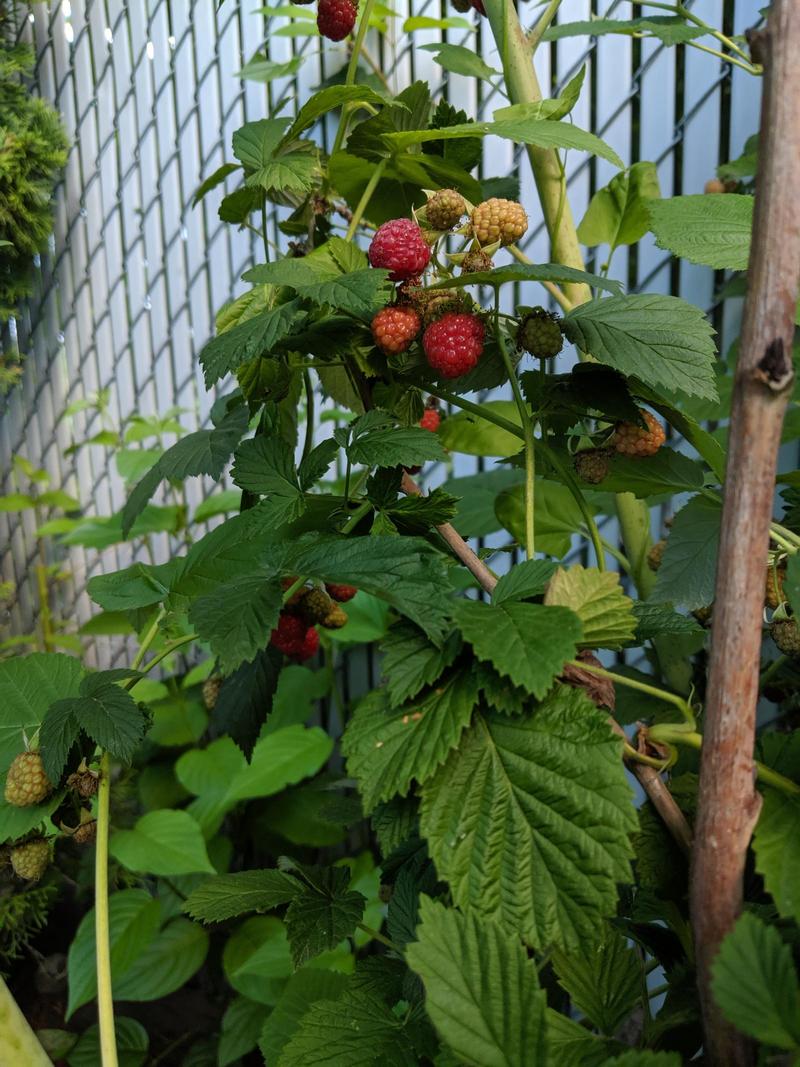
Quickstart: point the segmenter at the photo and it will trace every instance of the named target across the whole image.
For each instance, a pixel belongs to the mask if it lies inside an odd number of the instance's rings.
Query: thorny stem
[[[527,405],[521,391],[515,368],[512,362],[499,322],[499,290],[495,288],[495,305],[494,328],[503,361],[505,365],[520,418],[525,450],[525,545],[527,559],[533,559],[535,552],[534,514],[535,500],[535,444],[533,422],[528,412]]]
[[[545,10],[542,14],[534,27],[528,35],[528,46],[532,56],[538,47],[546,31],[552,22],[561,4],[561,0],[550,0]]]

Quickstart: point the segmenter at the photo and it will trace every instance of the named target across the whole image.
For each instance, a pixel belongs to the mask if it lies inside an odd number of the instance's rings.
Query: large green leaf
[[[215,869],[210,862],[200,828],[187,811],[165,809],[148,812],[140,818],[132,829],[115,831],[110,837],[109,848],[110,854],[129,870],[165,876],[174,876],[192,873],[214,873]]]
[[[610,458],[608,473],[599,485],[602,490],[615,493],[630,492],[640,498],[662,494],[696,491],[702,488],[704,483],[704,468],[698,461],[666,447],[662,447],[655,455],[648,457],[636,457],[616,454]]]
[[[212,591],[197,599],[190,608],[189,617],[201,639],[206,641],[218,659],[223,674],[230,674],[244,662],[252,662],[268,643],[272,629],[277,624],[282,602],[281,584],[276,578],[254,575],[236,577],[218,586]]]
[[[269,1010],[264,1006],[240,995],[230,1002],[222,1018],[217,1067],[224,1067],[237,1062],[258,1045],[264,1023],[269,1015]]]
[[[713,601],[721,519],[721,505],[715,500],[697,495],[676,515],[658,573],[656,585],[651,600],[681,604],[691,609],[707,606]]]
[[[256,743],[250,764],[230,738],[219,738],[203,750],[195,749],[184,754],[176,763],[176,776],[183,786],[197,797],[189,809],[208,836],[216,829],[224,815],[240,801],[274,795],[286,787],[314,774],[324,765],[333,747],[331,739],[321,729],[292,725],[269,734]]]
[[[607,926],[602,929],[602,938],[585,942],[578,950],[567,954],[558,949],[554,952],[553,965],[560,984],[570,996],[572,1002],[603,1034],[612,1037],[637,1005],[641,997],[644,978],[641,963],[636,952],[620,933]]]
[[[184,986],[201,967],[208,952],[209,934],[201,927],[187,919],[179,917],[171,920],[147,945],[131,967],[114,984],[114,999],[137,1001],[160,1000]]]
[[[762,808],[756,828],[753,843],[756,859],[756,869],[763,876],[766,888],[773,898],[780,914],[787,918],[800,919],[800,854],[795,844],[800,838],[800,798],[783,794],[773,789],[766,789]]]
[[[223,970],[228,981],[237,992],[259,1003],[272,1005],[276,1003],[285,984],[293,969],[285,926],[283,922],[272,916],[258,916],[247,920],[238,927],[226,942],[223,954]]]
[[[723,1013],[738,1029],[765,1044],[792,1051],[800,1048],[800,991],[789,945],[784,944],[778,931],[751,914],[745,913],[738,920],[733,930],[725,939],[712,964],[712,994]]]
[[[461,1062],[479,1067],[533,1067],[546,1061],[544,1023],[545,993],[540,990],[536,966],[516,936],[490,920],[480,920],[474,915],[465,916],[423,896],[420,903],[421,924],[417,929],[417,942],[408,946],[406,955],[409,965],[424,980],[426,1010],[440,1035]]]
[[[402,1016],[395,1014],[380,996],[373,993],[345,990],[337,1000],[316,1000],[303,1016],[297,1029],[285,1047],[276,1067],[319,1067],[323,1063],[328,1067],[372,1067],[378,1063],[383,1067],[417,1067],[419,1060],[406,1029],[406,1023]]]
[[[578,228],[578,236],[580,241],[590,247],[607,243],[612,250],[622,245],[633,244],[640,240],[649,229],[648,203],[661,195],[655,164],[648,162],[638,162],[623,172],[614,176],[608,184],[595,193]]]
[[[79,659],[59,653],[34,653],[30,655],[0,661],[0,706],[2,710],[0,721],[0,773],[5,772],[16,755],[25,750],[25,735],[32,740],[49,706],[58,699],[77,696],[83,671]]]
[[[268,355],[278,342],[294,331],[301,325],[307,313],[301,307],[299,299],[295,299],[287,303],[260,313],[226,330],[209,342],[201,352],[200,361],[203,366],[206,386],[210,388],[226,375],[235,371],[244,363],[259,356]]]
[[[372,315],[387,303],[392,291],[386,270],[365,267],[344,274],[331,260],[313,256],[300,259],[281,259],[251,268],[243,277],[252,284],[268,284],[291,287],[300,298],[362,317]]]
[[[343,992],[347,981],[344,975],[313,968],[304,968],[290,978],[274,1009],[270,1014],[263,1028],[259,1044],[266,1064],[278,1064],[282,1050],[297,1030],[302,1019],[313,1003],[320,1000],[333,1001]]]
[[[509,432],[486,419],[481,418],[470,412],[462,411],[445,419],[440,425],[439,434],[442,444],[450,451],[472,455],[505,457],[517,454],[521,448],[521,438]],[[513,401],[495,400],[486,402],[482,405],[489,413],[501,416],[510,422],[519,425],[519,412]]]
[[[448,756],[468,724],[479,693],[470,671],[456,673],[423,696],[397,709],[391,708],[384,692],[378,689],[363,700],[349,723],[342,742],[342,749],[347,758],[348,772],[359,780],[359,791],[366,810],[371,811],[378,802],[388,800],[396,794],[407,795],[413,781],[423,783]]]
[[[94,576],[87,584],[87,591],[92,599],[106,611],[128,611],[161,603],[169,594],[169,586],[176,568],[175,560],[155,566],[138,562],[123,570]]]
[[[497,920],[539,949],[554,943],[569,950],[594,937],[599,919],[615,911],[617,883],[631,880],[629,835],[638,826],[630,787],[620,757],[620,744],[601,713],[580,691],[558,686],[529,718],[478,717],[443,767],[422,788],[421,827],[440,875],[449,882],[456,903],[465,910]]]
[[[384,103],[383,97],[373,89],[364,85],[333,85],[312,94],[304,104],[285,136],[287,140],[296,137],[314,125],[320,117],[328,112],[345,104],[366,103],[379,106]]]
[[[675,197],[650,203],[650,227],[656,238],[656,245],[684,259],[719,269],[747,270],[753,217],[754,197],[745,195],[709,195],[701,194]]]
[[[416,696],[424,686],[433,683],[454,660],[462,645],[457,634],[452,633],[440,647],[431,643],[419,628],[403,619],[392,627],[380,645],[383,656],[381,665],[383,674],[386,679],[386,688],[392,706],[398,706],[408,699]]]
[[[678,297],[648,294],[637,294],[590,301],[573,309],[562,320],[564,333],[578,348],[627,376],[635,377],[652,387],[670,392],[716,400],[717,394],[713,365],[716,353],[712,328],[701,311]]]
[[[182,480],[191,476],[207,475],[218,480],[236,445],[247,427],[248,417],[246,405],[234,402],[212,430],[199,430],[182,438],[163,453],[161,457],[137,484],[131,493],[121,513],[122,534],[126,537],[131,533],[134,523],[164,479]],[[235,331],[221,335],[226,338]]]
[[[282,679],[287,675],[287,671],[282,672],[283,656],[274,646],[269,645],[257,652],[252,661],[244,663],[231,675],[223,680],[214,710],[214,720],[218,729],[232,738],[248,759],[268,716],[271,729],[276,729],[281,725],[290,725],[289,721],[282,723],[272,714],[274,697]],[[290,721],[303,723],[308,717],[307,709],[301,717]],[[303,701],[293,704],[293,709],[303,711]],[[303,667],[294,670],[301,670],[310,675]],[[312,685],[308,690],[313,694],[314,690]]]
[[[498,530],[501,524],[495,513],[495,500],[501,491],[521,482],[524,476],[521,470],[498,468],[473,475],[452,479],[444,483],[444,489],[454,496],[460,498],[455,515],[452,520],[453,524],[463,537],[485,536]]]
[[[397,427],[391,418],[380,412],[370,411],[350,425],[350,440],[346,450],[351,462],[367,466],[392,467],[400,465],[413,466],[432,460],[444,460],[446,456],[438,435],[420,427]]]
[[[685,43],[703,35],[708,31],[703,28],[687,23],[683,18],[671,16],[650,16],[625,20],[621,19],[599,18],[583,21],[569,22],[549,27],[542,38],[549,41],[578,36],[602,36],[607,34],[636,35],[653,36],[667,45]]]
[[[109,900],[111,966],[114,985],[130,969],[155,936],[159,926],[161,910],[160,903],[142,889],[126,889],[111,894]],[[92,1000],[96,993],[95,936],[95,913],[93,907],[83,916],[70,947],[68,957],[69,996],[66,1015],[67,1020],[80,1006]]]
[[[581,622],[574,612],[566,608],[511,601],[492,606],[479,601],[463,600],[454,604],[453,614],[465,640],[471,645],[478,658],[489,662],[502,674],[540,698],[546,694],[567,660],[573,658],[582,636]]]
[[[583,529],[584,518],[569,489],[562,484],[543,479],[537,479],[535,484],[534,501],[534,529],[537,550],[560,557],[569,550],[574,533]],[[496,499],[495,506],[497,517],[521,545],[525,539],[525,500],[524,485],[518,484],[501,492]]]
[[[279,869],[262,869],[219,875],[205,880],[191,892],[182,909],[195,919],[207,923],[219,922],[253,911],[268,911],[289,902],[302,891],[302,885],[294,875]]]
[[[344,867],[304,868],[299,869],[301,884],[300,891],[292,899],[286,912],[285,919],[293,963],[297,968],[326,951],[332,950],[345,938],[352,937],[363,916],[366,900],[362,894],[349,888],[351,871]]]
[[[424,44],[419,46],[421,50],[434,52],[433,58],[444,70],[469,77],[478,78],[491,82],[500,72],[491,67],[472,49],[459,45],[443,42],[438,42],[434,44]]]
[[[530,559],[514,565],[509,572],[501,576],[492,593],[492,600],[494,604],[500,604],[505,601],[525,599],[536,596],[544,592],[546,587],[556,570],[555,564],[551,561],[536,559]]]
[[[571,609],[581,621],[583,633],[581,644],[588,648],[617,648],[633,639],[636,623],[633,613],[633,601],[622,592],[619,574],[615,572],[601,572],[595,568],[585,568],[576,563],[568,568],[559,569],[549,582],[545,599],[546,605],[560,605]]]

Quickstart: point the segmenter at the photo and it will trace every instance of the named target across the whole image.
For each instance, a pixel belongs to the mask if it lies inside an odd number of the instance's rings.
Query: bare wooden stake
[[[783,418],[793,377],[791,355],[800,266],[800,73],[800,7],[796,0],[776,0],[758,44],[765,68],[759,147],[759,168],[740,354],[734,383],[729,450],[715,596],[691,888],[691,911],[708,1063],[726,1067],[744,1067],[755,1062],[752,1045],[722,1016],[710,992],[710,966],[741,910],[745,857],[762,802],[755,788],[753,756],[764,593],[764,567],[768,549],[777,459]]]

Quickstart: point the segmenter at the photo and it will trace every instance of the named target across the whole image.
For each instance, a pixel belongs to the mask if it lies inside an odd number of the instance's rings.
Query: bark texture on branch
[[[749,284],[733,395],[729,451],[715,596],[691,888],[691,909],[708,1063],[736,1067],[754,1063],[752,1046],[722,1016],[710,995],[710,966],[740,912],[746,851],[760,808],[760,795],[756,792],[753,757],[764,590],[764,575],[782,421],[792,381],[791,353],[800,265],[800,80],[800,6],[796,0],[775,0],[766,31],[758,35],[765,68],[753,234],[748,271]]]

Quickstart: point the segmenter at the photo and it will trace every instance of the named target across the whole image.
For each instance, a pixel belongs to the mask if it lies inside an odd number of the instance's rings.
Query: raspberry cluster
[[[419,225],[412,220],[400,218],[388,221],[379,227],[372,239],[368,252],[369,262],[373,267],[388,269],[391,281],[404,281],[421,275],[430,260],[430,249],[426,243]]]
[[[641,457],[651,456],[656,454],[665,441],[666,437],[664,429],[658,419],[650,412],[640,408],[641,413],[647,425],[646,429],[638,424],[622,421],[616,423],[613,444],[616,451],[620,454]]]
[[[400,354],[408,349],[420,331],[422,323],[419,315],[414,308],[406,305],[385,307],[375,315],[371,324],[372,333],[376,344],[386,354]]]
[[[473,236],[481,246],[492,245],[498,243],[503,247],[517,242],[526,233],[528,225],[527,215],[522,205],[515,201],[499,198],[492,198],[481,203],[473,210],[471,219]]]
[[[538,306],[524,317],[518,328],[517,341],[519,347],[525,350],[535,357],[541,359],[553,358],[561,351],[563,344],[563,338],[559,317]]]
[[[317,26],[321,35],[332,41],[337,42],[343,40],[352,32],[357,16],[357,6],[350,0],[319,0],[317,11]]]
[[[18,754],[10,765],[5,783],[4,796],[7,803],[16,807],[26,807],[41,803],[51,792],[53,787],[45,772],[40,755],[36,750]]]
[[[485,329],[482,320],[475,315],[462,313],[447,313],[427,328],[423,336],[423,346],[429,365],[441,376],[448,379],[459,377],[475,367],[483,352]]]

